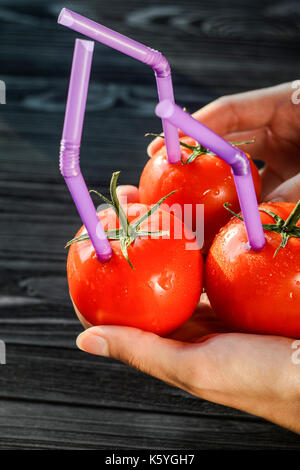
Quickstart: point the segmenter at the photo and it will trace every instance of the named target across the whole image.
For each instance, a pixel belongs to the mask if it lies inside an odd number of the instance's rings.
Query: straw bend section
[[[148,65],[154,70],[157,85],[159,101],[167,99],[174,103],[174,97],[171,70],[168,61],[160,52],[142,44],[70,10],[63,7],[58,19],[58,23],[68,27],[88,37],[119,51]],[[167,121],[162,118],[162,122],[168,158],[169,163],[176,163],[180,160],[181,156],[179,138],[177,128]]]
[[[75,43],[71,74],[66,108],[63,132],[60,147],[60,170],[66,182],[83,223],[85,226],[95,250],[98,259],[103,262],[109,260],[112,254],[112,249],[107,239],[88,190],[80,170],[79,158],[81,138],[85,111],[94,43],[90,41],[86,41],[77,39]]]
[[[157,115],[168,120],[179,128],[185,133],[195,139],[208,149],[212,151],[231,166],[242,213],[245,223],[249,244],[252,250],[259,250],[263,248],[265,244],[265,238],[259,213],[256,195],[252,177],[250,163],[245,153],[231,145],[224,139],[218,135],[184,111],[177,105],[167,100],[159,103],[156,108]]]
[[[62,139],[60,145],[60,171],[64,178],[68,178],[78,176],[80,173],[79,159],[80,145],[77,145]]]

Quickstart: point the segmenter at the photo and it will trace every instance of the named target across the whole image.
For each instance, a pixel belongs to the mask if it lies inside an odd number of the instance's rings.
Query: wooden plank
[[[48,403],[15,402],[3,400],[0,404],[0,449],[14,448],[21,449],[62,449],[85,450],[92,449],[97,450],[104,449],[108,450],[125,449],[172,449],[176,450],[191,449],[246,449],[297,449],[297,442],[295,436],[287,431],[276,433],[276,428],[269,423],[261,422],[255,423],[250,432],[246,423],[228,418],[223,424],[218,418],[210,418],[191,416],[175,416],[164,413],[157,414],[152,412],[146,413],[135,410],[131,411],[107,410],[100,408],[65,406]],[[243,439],[247,433],[247,446]]]
[[[55,23],[60,6],[53,0],[41,4],[40,0],[0,0],[1,79],[7,84],[7,105],[0,107],[0,338],[7,342],[7,365],[0,367],[0,449],[8,449],[196,449],[299,449],[299,436],[250,415],[201,400],[112,360],[89,356],[77,350],[74,341],[81,328],[69,301],[65,274],[66,252],[64,245],[75,233],[81,223],[58,169],[58,153],[69,73],[76,34]],[[299,50],[300,34],[297,17],[299,10],[296,2],[288,1],[277,4],[270,0],[245,2],[212,0],[208,2],[171,0],[152,0],[150,5],[134,0],[87,1],[67,4],[72,8],[160,50],[169,58],[172,67],[176,100],[192,112],[221,94],[268,86],[293,79]],[[89,187],[96,187],[105,193],[112,170],[122,169],[121,182],[136,184],[147,157],[145,132],[160,132],[161,126],[153,111],[157,99],[153,73],[148,67],[103,46],[96,44],[82,148],[82,166]]]

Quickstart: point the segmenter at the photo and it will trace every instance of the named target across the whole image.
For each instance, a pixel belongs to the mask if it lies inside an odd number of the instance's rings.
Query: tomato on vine
[[[209,251],[206,262],[205,285],[214,312],[234,330],[257,333],[280,335],[291,337],[300,337],[300,201],[296,204],[284,202],[263,203],[259,207],[266,240],[265,246],[261,251],[256,252],[249,249],[246,232],[242,217],[230,211],[235,217],[224,226],[216,237]]]
[[[97,193],[110,207],[98,213],[99,219],[102,223],[113,250],[112,258],[106,263],[99,262],[85,228],[81,227],[75,238],[68,243],[70,247],[67,263],[67,271],[70,295],[75,306],[87,322],[93,325],[110,324],[135,327],[162,335],[166,335],[184,323],[192,314],[199,300],[202,289],[203,266],[202,255],[193,235],[187,227],[173,215],[160,209],[160,205],[168,196],[164,196],[158,203],[151,207],[143,204],[129,204],[124,208],[120,205],[116,192],[117,181],[119,173],[114,173],[110,185],[111,200]],[[177,236],[179,232],[183,235]]]
[[[239,211],[239,204],[232,173],[228,164],[191,138],[186,136],[181,138],[181,161],[176,164],[168,164],[166,148],[163,144],[148,161],[141,175],[139,186],[140,202],[146,204],[152,204],[164,195],[176,190],[168,199],[168,206],[179,204],[183,215],[184,205],[192,205],[190,221],[184,218],[184,222],[194,231],[196,231],[197,217],[196,204],[204,204],[204,245],[201,252],[206,253],[219,229],[229,220],[230,216],[224,209],[223,204],[227,202],[231,203],[233,210]],[[259,201],[261,192],[261,185],[259,173],[257,168],[249,156],[248,156],[257,197]],[[238,142],[232,144],[237,145],[247,144],[249,142]]]

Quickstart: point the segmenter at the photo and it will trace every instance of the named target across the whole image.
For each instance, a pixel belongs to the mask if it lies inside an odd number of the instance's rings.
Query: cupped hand
[[[293,348],[293,340],[288,338],[230,332],[215,316],[205,295],[203,295],[195,313],[183,326],[165,338],[134,328],[107,325],[92,327],[84,319],[75,307],[76,312],[86,329],[77,339],[77,344],[80,349],[92,354],[114,358],[201,398],[245,411],[269,420],[300,433],[300,366],[292,362]],[[138,190],[131,185],[118,188],[119,199],[124,202],[134,202],[138,200]]]
[[[253,158],[265,161],[265,166],[261,172],[263,189],[262,200],[283,200],[296,203],[300,198],[300,113],[299,92],[292,86],[292,82],[273,87],[225,96],[218,99],[197,111],[193,116],[204,124],[229,141],[245,141],[255,138],[255,143],[240,148],[249,153]],[[148,153],[151,158],[164,144],[163,139],[157,138],[148,145]]]
[[[79,335],[77,342],[79,348],[92,354],[114,358],[201,398],[220,404],[236,408],[267,419],[296,432],[300,433],[300,366],[292,363],[293,340],[281,337],[226,332],[218,322],[208,304],[202,303],[189,321],[168,338],[163,338],[151,333],[128,327],[114,326],[103,326],[91,327]]]

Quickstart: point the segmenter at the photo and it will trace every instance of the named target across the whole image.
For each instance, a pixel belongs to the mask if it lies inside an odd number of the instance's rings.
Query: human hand
[[[239,409],[264,418],[294,431],[300,433],[300,366],[292,363],[291,356],[293,351],[291,339],[281,337],[231,333],[217,333],[222,327],[215,318],[208,304],[202,303],[193,317],[169,338],[162,338],[156,335],[133,328],[117,326],[103,326],[91,327],[80,335],[77,340],[79,348],[92,354],[114,358],[201,398],[217,403]]]
[[[79,348],[89,353],[104,356],[109,356],[202,398],[217,403],[233,407],[264,418],[300,433],[300,366],[292,363],[292,339],[280,337],[245,334],[230,332],[217,318],[211,308],[207,298],[204,294],[195,313],[183,326],[165,338],[133,328],[107,325],[91,327],[74,306],[77,314],[87,330],[79,335],[77,342]],[[118,188],[118,194],[120,201],[134,202],[138,201],[138,189],[132,186],[123,186]]]
[[[255,143],[242,147],[246,151],[255,159],[263,160],[266,164],[261,173],[263,191],[261,200],[283,200],[296,203],[300,198],[300,105],[293,103],[292,96],[295,91],[291,82],[285,84],[254,91],[226,96],[220,98],[197,111],[193,116],[229,141],[246,141],[255,138]],[[148,153],[150,157],[163,146],[164,142],[161,138],[157,138],[148,145]]]

